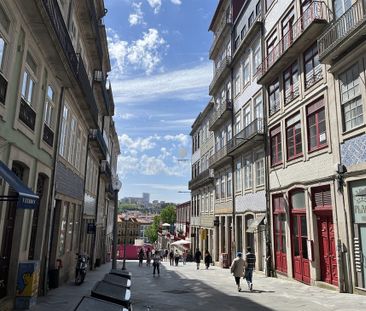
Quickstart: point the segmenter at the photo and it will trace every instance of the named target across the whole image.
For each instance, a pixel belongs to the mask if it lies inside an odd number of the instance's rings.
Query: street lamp
[[[125,222],[126,220],[125,227],[124,244],[124,254],[123,261],[122,270],[126,270],[126,244],[127,234],[128,218],[128,211],[126,211],[125,216]]]
[[[112,255],[112,269],[116,269],[117,267],[117,257],[116,259],[117,251],[117,227],[118,207],[118,193],[121,188],[122,184],[117,175],[113,178],[112,182],[112,186],[114,193],[114,204],[115,204],[113,217],[113,234]]]

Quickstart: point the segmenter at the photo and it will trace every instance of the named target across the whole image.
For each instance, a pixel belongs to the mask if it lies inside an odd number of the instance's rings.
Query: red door
[[[320,252],[321,280],[328,283],[333,285],[338,286],[337,263],[336,251],[333,220],[331,215],[322,215],[318,217],[319,244]]]
[[[275,241],[275,253],[276,257],[275,266],[276,270],[285,273],[287,273],[287,269],[286,248],[285,223],[285,219],[284,214],[276,214],[274,215]]]
[[[306,214],[292,214],[292,234],[293,262],[293,266],[294,276],[296,280],[309,284],[310,282],[310,263],[308,258],[307,241],[307,231]]]

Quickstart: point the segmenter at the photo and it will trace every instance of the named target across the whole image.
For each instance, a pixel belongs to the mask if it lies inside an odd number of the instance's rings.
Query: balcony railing
[[[110,166],[109,161],[105,160],[102,160],[101,165],[101,173],[105,175],[109,178],[111,179],[112,175]]]
[[[234,136],[234,138],[228,142],[228,148],[229,152],[230,152],[245,144],[246,142],[255,136],[259,134],[264,134],[264,128],[263,119],[261,118],[257,118],[242,130]]]
[[[350,37],[350,34],[356,30],[361,25],[366,22],[365,2],[361,0],[357,0],[345,13],[331,24],[331,25],[318,40],[319,56],[321,60],[322,60],[343,41]]]
[[[220,149],[213,154],[209,159],[209,165],[210,167],[214,165],[221,160],[225,158],[228,154],[228,145],[226,145]]]
[[[232,111],[233,108],[232,101],[227,99],[219,106],[218,110],[217,110],[213,112],[209,121],[209,129],[213,131],[218,124],[220,119],[225,119],[225,113],[228,112]]]
[[[0,73],[0,103],[4,104],[5,105],[6,96],[7,88],[8,83],[4,76]]]
[[[110,109],[110,102],[109,95],[106,88],[106,81],[103,73],[101,70],[97,70],[95,71],[94,72],[94,81],[96,82],[100,85],[103,98],[106,111],[109,113]]]
[[[205,170],[195,177],[190,181],[189,182],[189,189],[202,185],[206,183],[212,182],[214,177],[213,172],[212,170],[208,169]]]
[[[43,137],[43,141],[46,143],[51,147],[53,147],[54,137],[54,133],[50,127],[45,123],[44,122]]]
[[[221,21],[219,26],[215,34],[214,40],[210,48],[209,53],[210,58],[211,58],[215,49],[222,38],[222,34],[223,34],[226,27],[232,25],[232,15],[230,11],[228,11],[226,12],[224,17]]]
[[[302,38],[302,40],[297,40],[301,38],[310,27],[312,25],[316,23],[326,24],[329,17],[328,10],[324,2],[317,1],[313,1],[309,6],[303,13],[294,23],[291,28],[274,47],[261,64],[258,68],[257,72],[258,82],[261,83],[260,81],[281,58],[292,48],[295,43],[300,42],[305,45],[308,40],[313,40],[317,37],[317,32],[309,34],[309,38]],[[299,47],[299,51],[292,50],[293,54],[292,56],[296,57],[301,50]],[[288,65],[286,62],[286,66]]]
[[[36,113],[30,105],[22,98],[21,98],[19,115],[19,119],[28,127],[33,131],[34,131],[35,127],[36,117]]]
[[[209,95],[213,95],[213,92],[218,83],[219,82],[220,82],[223,75],[226,70],[228,73],[230,67],[231,61],[231,57],[230,55],[226,55],[221,61],[217,67],[215,71],[213,79],[209,87]]]
[[[107,146],[105,142],[102,134],[100,130],[101,129],[90,129],[89,136],[91,143],[96,142],[99,149],[103,157],[106,158],[107,153],[108,151]]]

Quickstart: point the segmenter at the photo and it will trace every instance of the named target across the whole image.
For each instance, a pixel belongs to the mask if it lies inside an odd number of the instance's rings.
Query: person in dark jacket
[[[173,266],[174,264],[174,253],[172,249],[169,253],[169,256],[170,266]]]
[[[202,257],[202,254],[198,248],[197,247],[194,257],[195,261],[197,265],[197,270],[199,269],[201,257]]]
[[[204,261],[205,263],[206,269],[208,269],[212,261],[212,258],[209,252],[209,251],[206,250],[205,255]]]
[[[143,263],[144,256],[144,252],[142,248],[141,248],[138,254],[139,263],[139,267],[141,267]]]
[[[247,282],[249,290],[251,290],[252,292],[253,286],[252,279],[253,273],[254,268],[255,270],[256,257],[254,253],[252,253],[251,247],[247,247],[246,259],[245,278]]]

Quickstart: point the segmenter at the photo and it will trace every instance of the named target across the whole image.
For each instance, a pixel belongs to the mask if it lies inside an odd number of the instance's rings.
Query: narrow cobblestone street
[[[205,269],[196,270],[194,263],[188,263],[184,266],[180,263],[178,267],[171,266],[166,262],[162,263],[160,277],[152,276],[152,269],[145,266],[139,268],[137,261],[128,261],[126,265],[128,270],[132,272],[132,290],[133,311],[139,311],[146,310],[149,305],[152,311],[173,310],[177,311],[190,310],[209,310],[218,311],[222,310],[285,311],[295,310],[328,311],[357,311],[366,310],[366,296],[343,294],[333,291],[305,285],[291,280],[265,277],[260,273],[254,273],[254,289],[251,293],[242,283],[243,292],[237,292],[233,277],[230,274],[228,269],[222,269],[215,266]],[[89,272],[85,283],[78,287],[71,283],[50,292],[48,296],[40,298],[34,311],[61,311],[73,310],[77,303],[83,295],[88,295],[95,282],[101,279],[108,272],[110,264],[100,267],[97,271]]]

